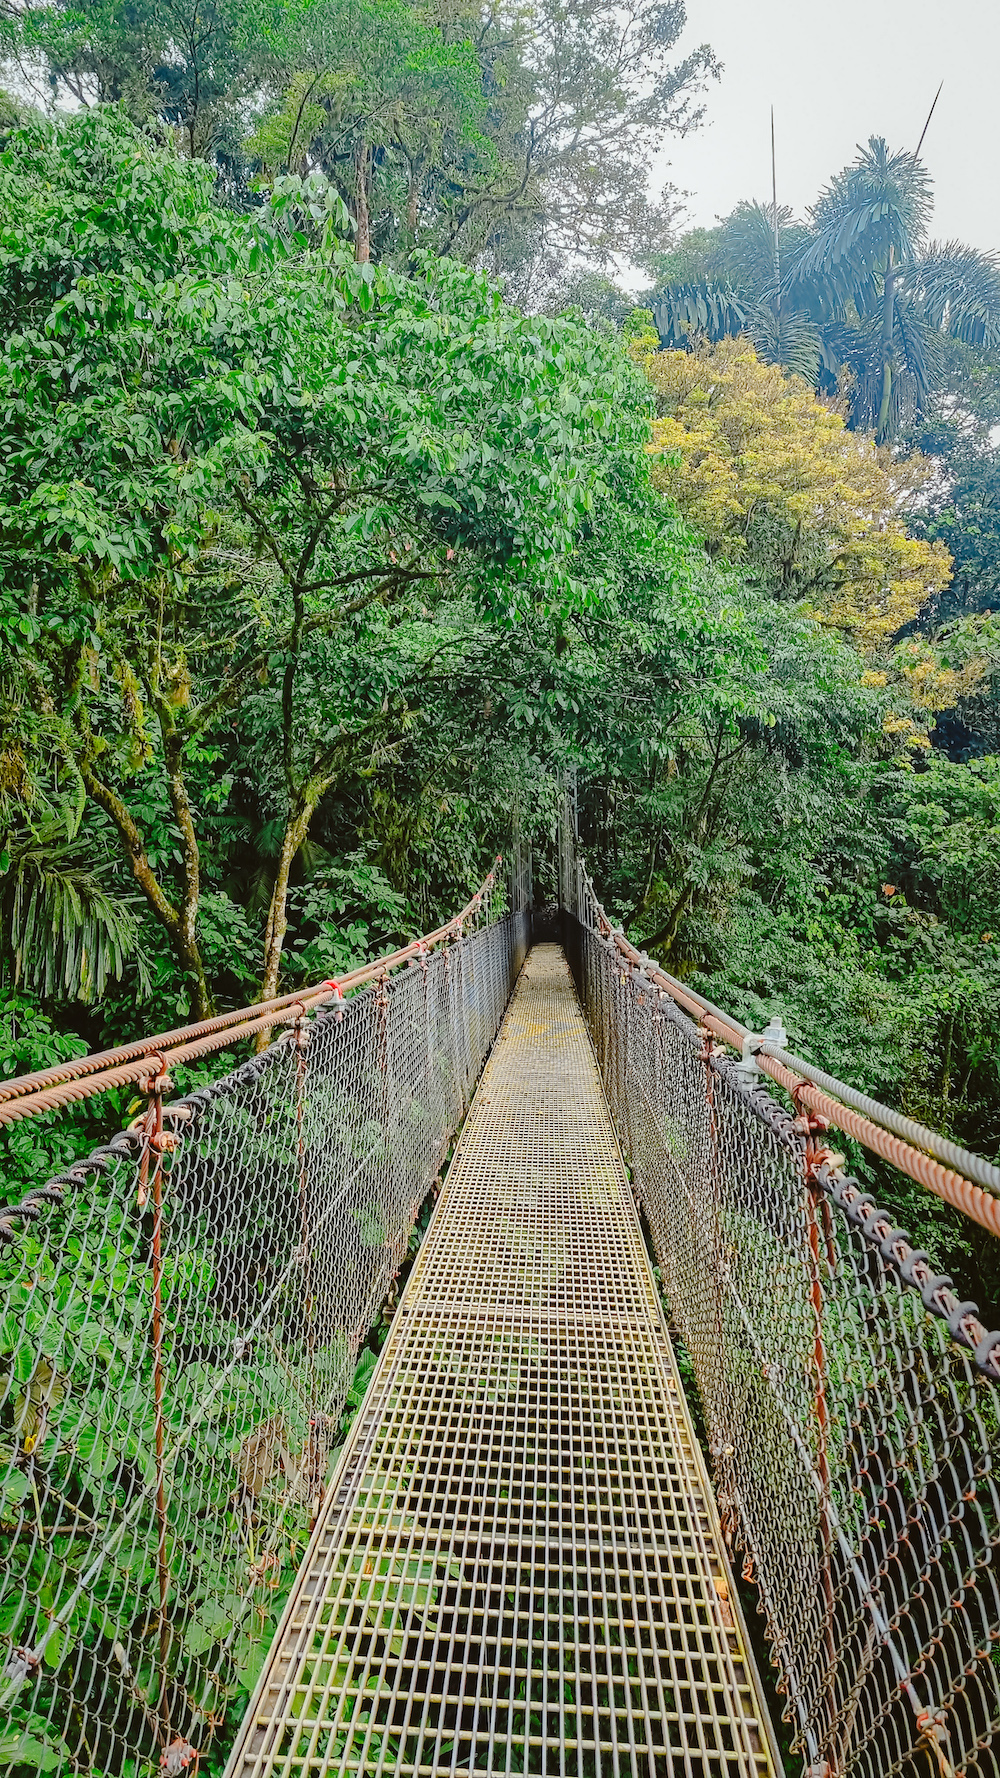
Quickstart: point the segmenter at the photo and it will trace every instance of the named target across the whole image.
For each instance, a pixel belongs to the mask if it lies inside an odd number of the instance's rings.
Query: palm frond
[[[869,213],[867,209],[840,220],[816,236],[805,246],[789,268],[783,281],[783,299],[796,304],[807,304],[819,319],[840,312],[846,304],[853,303],[861,315],[873,312],[880,300],[881,282],[873,262],[877,254],[876,243],[868,233]]]
[[[893,227],[897,259],[915,259],[925,238],[933,204],[932,183],[923,163],[910,151],[889,152],[884,138],[872,136],[865,147],[858,145],[858,158],[833,178],[809,213],[816,235],[829,234],[856,217],[864,229]],[[853,239],[853,229],[844,239]]]
[[[773,301],[776,280],[774,227],[775,215],[771,206],[746,201],[740,203],[718,228],[716,245],[707,269],[719,284],[727,284],[758,300]],[[810,235],[804,224],[796,222],[790,209],[779,205],[777,216],[779,255],[782,263],[792,263]]]
[[[856,163],[836,176],[811,212],[815,233],[791,265],[785,282],[788,294],[801,302],[804,292],[819,318],[836,313],[851,302],[861,316],[874,314],[881,303],[884,275],[889,265],[903,266],[917,259],[930,211],[930,183],[923,165],[910,153],[889,154],[884,139],[872,137]]]
[[[939,333],[927,321],[925,317],[906,293],[897,295],[894,312],[893,352],[898,365],[910,374],[918,387],[921,403],[942,368],[942,347]]]
[[[769,305],[761,305],[748,315],[744,330],[752,342],[759,357],[791,373],[799,375],[814,386],[818,377],[821,349],[821,333],[815,323],[802,311],[783,307],[777,315]]]
[[[829,321],[819,326],[820,353],[819,357],[820,377],[818,381],[825,381],[828,392],[839,384],[843,370],[849,366],[851,348],[856,329],[846,322]]]
[[[654,302],[653,313],[663,346],[683,349],[702,339],[716,343],[724,338],[746,335],[762,359],[815,383],[818,369],[821,343],[820,330],[803,311],[788,307],[776,314],[770,291],[764,300],[755,300],[741,290],[739,297],[729,286],[699,285],[668,285]]]
[[[821,365],[832,385],[843,384],[846,375],[851,427],[856,430],[875,431],[880,418],[883,395],[884,352],[880,325],[875,319],[858,322],[836,321],[825,324],[821,331]],[[934,337],[907,305],[897,304],[894,320],[891,396],[887,436],[918,411],[924,400],[936,360]]]
[[[1000,347],[1000,259],[996,255],[983,253],[956,241],[940,244],[934,243],[908,280],[909,293],[929,324],[937,330],[965,343],[994,350]]]
[[[654,320],[664,348],[686,348],[693,339],[705,338],[713,342],[739,334],[744,328],[749,306],[729,285],[701,284],[668,285],[658,295],[652,305]]]
[[[120,978],[128,961],[137,961],[144,990],[149,987],[139,945],[139,923],[133,908],[107,890],[93,870],[80,862],[71,847],[30,843],[14,853],[5,879],[0,907],[0,939],[14,982],[45,998],[58,994],[87,1001],[101,997],[110,978]]]

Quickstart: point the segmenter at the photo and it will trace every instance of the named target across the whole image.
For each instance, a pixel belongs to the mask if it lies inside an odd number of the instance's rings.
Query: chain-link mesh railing
[[[659,1262],[670,1318],[693,1363],[705,1417],[724,1529],[757,1587],[794,1743],[811,1778],[994,1777],[1000,1769],[1000,1503],[993,1471],[1000,1458],[1000,1337],[981,1328],[971,1303],[957,1303],[949,1284],[849,1177],[825,1145],[822,1125],[800,1104],[798,1117],[775,1101],[749,1066],[727,1058],[705,1025],[696,1026],[642,962],[614,935],[580,867],[564,884],[566,939],[615,1120]]]
[[[134,1126],[5,1215],[0,1261],[0,1769],[115,1775],[217,1770],[266,1651],[284,1597],[300,1561],[330,1466],[358,1350],[383,1303],[497,1029],[528,943],[525,860],[514,872],[513,914],[492,919],[490,895],[463,926],[351,997],[284,1013],[292,1027],[252,1060],[171,1104],[165,1068],[155,1066],[148,1111]]]

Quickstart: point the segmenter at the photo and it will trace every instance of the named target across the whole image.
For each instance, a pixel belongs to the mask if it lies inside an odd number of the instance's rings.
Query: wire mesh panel
[[[562,952],[548,944],[533,949],[479,1089],[365,1405],[352,1433],[230,1771],[232,1778],[319,1778],[325,1774],[535,1773],[764,1778],[776,1771],[715,1520],[586,1029]]]
[[[312,1017],[303,1016],[263,1054],[170,1105],[162,1073],[138,1124],[6,1216],[0,1260],[0,1669],[0,1764],[34,1770],[115,1775],[206,1769],[216,1740],[230,1736],[252,1686],[324,1491],[355,1359],[407,1249],[408,1236],[494,1038],[526,949],[527,913],[522,911],[472,930]]]
[[[963,1330],[974,1304],[960,1304],[942,1321],[940,1277],[916,1289],[926,1262],[815,1141],[807,1118],[791,1115],[682,1013],[642,968],[624,961],[586,884],[579,919],[568,918],[568,944],[614,1117],[655,1246],[671,1317],[693,1360],[707,1425],[723,1528],[757,1586],[795,1740],[811,1778],[926,1778],[927,1771],[991,1778],[1000,1770],[1000,1513],[994,1473],[1000,1454],[995,1336],[986,1335],[972,1352]]]

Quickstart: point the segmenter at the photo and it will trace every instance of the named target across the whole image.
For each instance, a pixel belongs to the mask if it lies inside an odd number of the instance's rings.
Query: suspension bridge
[[[638,953],[604,915],[563,821],[558,939],[532,928],[529,859],[491,875],[471,904],[440,931],[348,977],[0,1085],[0,1124],[14,1124],[102,1094],[137,1095],[142,1108],[125,1131],[0,1213],[0,1769],[101,1774],[222,1773],[238,1778],[475,1772],[837,1778],[989,1778],[1000,1770],[1000,1594],[997,1577],[1000,1338],[851,1175],[834,1144],[844,1136],[1000,1235],[1000,1170],[796,1057],[778,1025],[755,1035]],[[223,1076],[185,1084],[184,1070],[247,1038],[267,1046]]]

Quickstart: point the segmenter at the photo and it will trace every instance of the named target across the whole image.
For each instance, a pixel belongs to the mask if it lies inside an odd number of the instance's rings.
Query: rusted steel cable
[[[844,1165],[835,1125],[991,1227],[997,1200],[788,1067],[783,1035],[765,1042],[657,968],[620,938],[581,881],[567,913],[566,937],[611,1107],[657,1256],[670,1318],[689,1355],[703,1405],[725,1532],[745,1555],[744,1575],[757,1582],[792,1733],[809,1778],[864,1772],[914,1778],[994,1771],[1000,1731],[1000,1614],[996,1391],[1000,1376],[1000,1336]]]
[[[1000,1168],[942,1137],[771,1044],[758,1043],[753,1050],[758,1067],[810,1109],[993,1234],[1000,1236]],[[627,940],[597,904],[599,925],[623,958],[642,971],[717,1038],[738,1051],[753,1034],[748,1028],[662,969]]]
[[[190,1041],[200,1036],[228,1029],[248,1018],[249,1008],[241,1007],[210,1019],[176,1028],[151,1038],[138,1040],[118,1047],[89,1053],[85,1056],[54,1067],[13,1078],[0,1084],[0,1106],[11,1100],[57,1084],[124,1064],[136,1058],[151,1057],[185,1040]],[[265,1007],[274,1010],[293,1004],[300,996],[290,995],[260,1004],[260,1011]]]
[[[1000,1198],[1000,1167],[965,1149],[927,1127],[890,1108],[771,1042],[765,1042],[757,1053],[771,1056],[807,1080],[910,1144],[926,1150],[947,1166],[967,1176]]]
[[[500,857],[476,894],[451,921],[393,953],[316,987],[251,1005],[114,1049],[97,1052],[52,1068],[0,1082],[0,1128],[131,1083],[145,1084],[163,1060],[174,1066],[267,1031],[303,1008],[311,1011],[394,970],[460,933],[495,885]]]
[[[809,1108],[994,1234],[1000,1236],[1000,1202],[969,1180],[838,1102],[767,1054],[761,1051],[756,1058],[761,1069]]]

